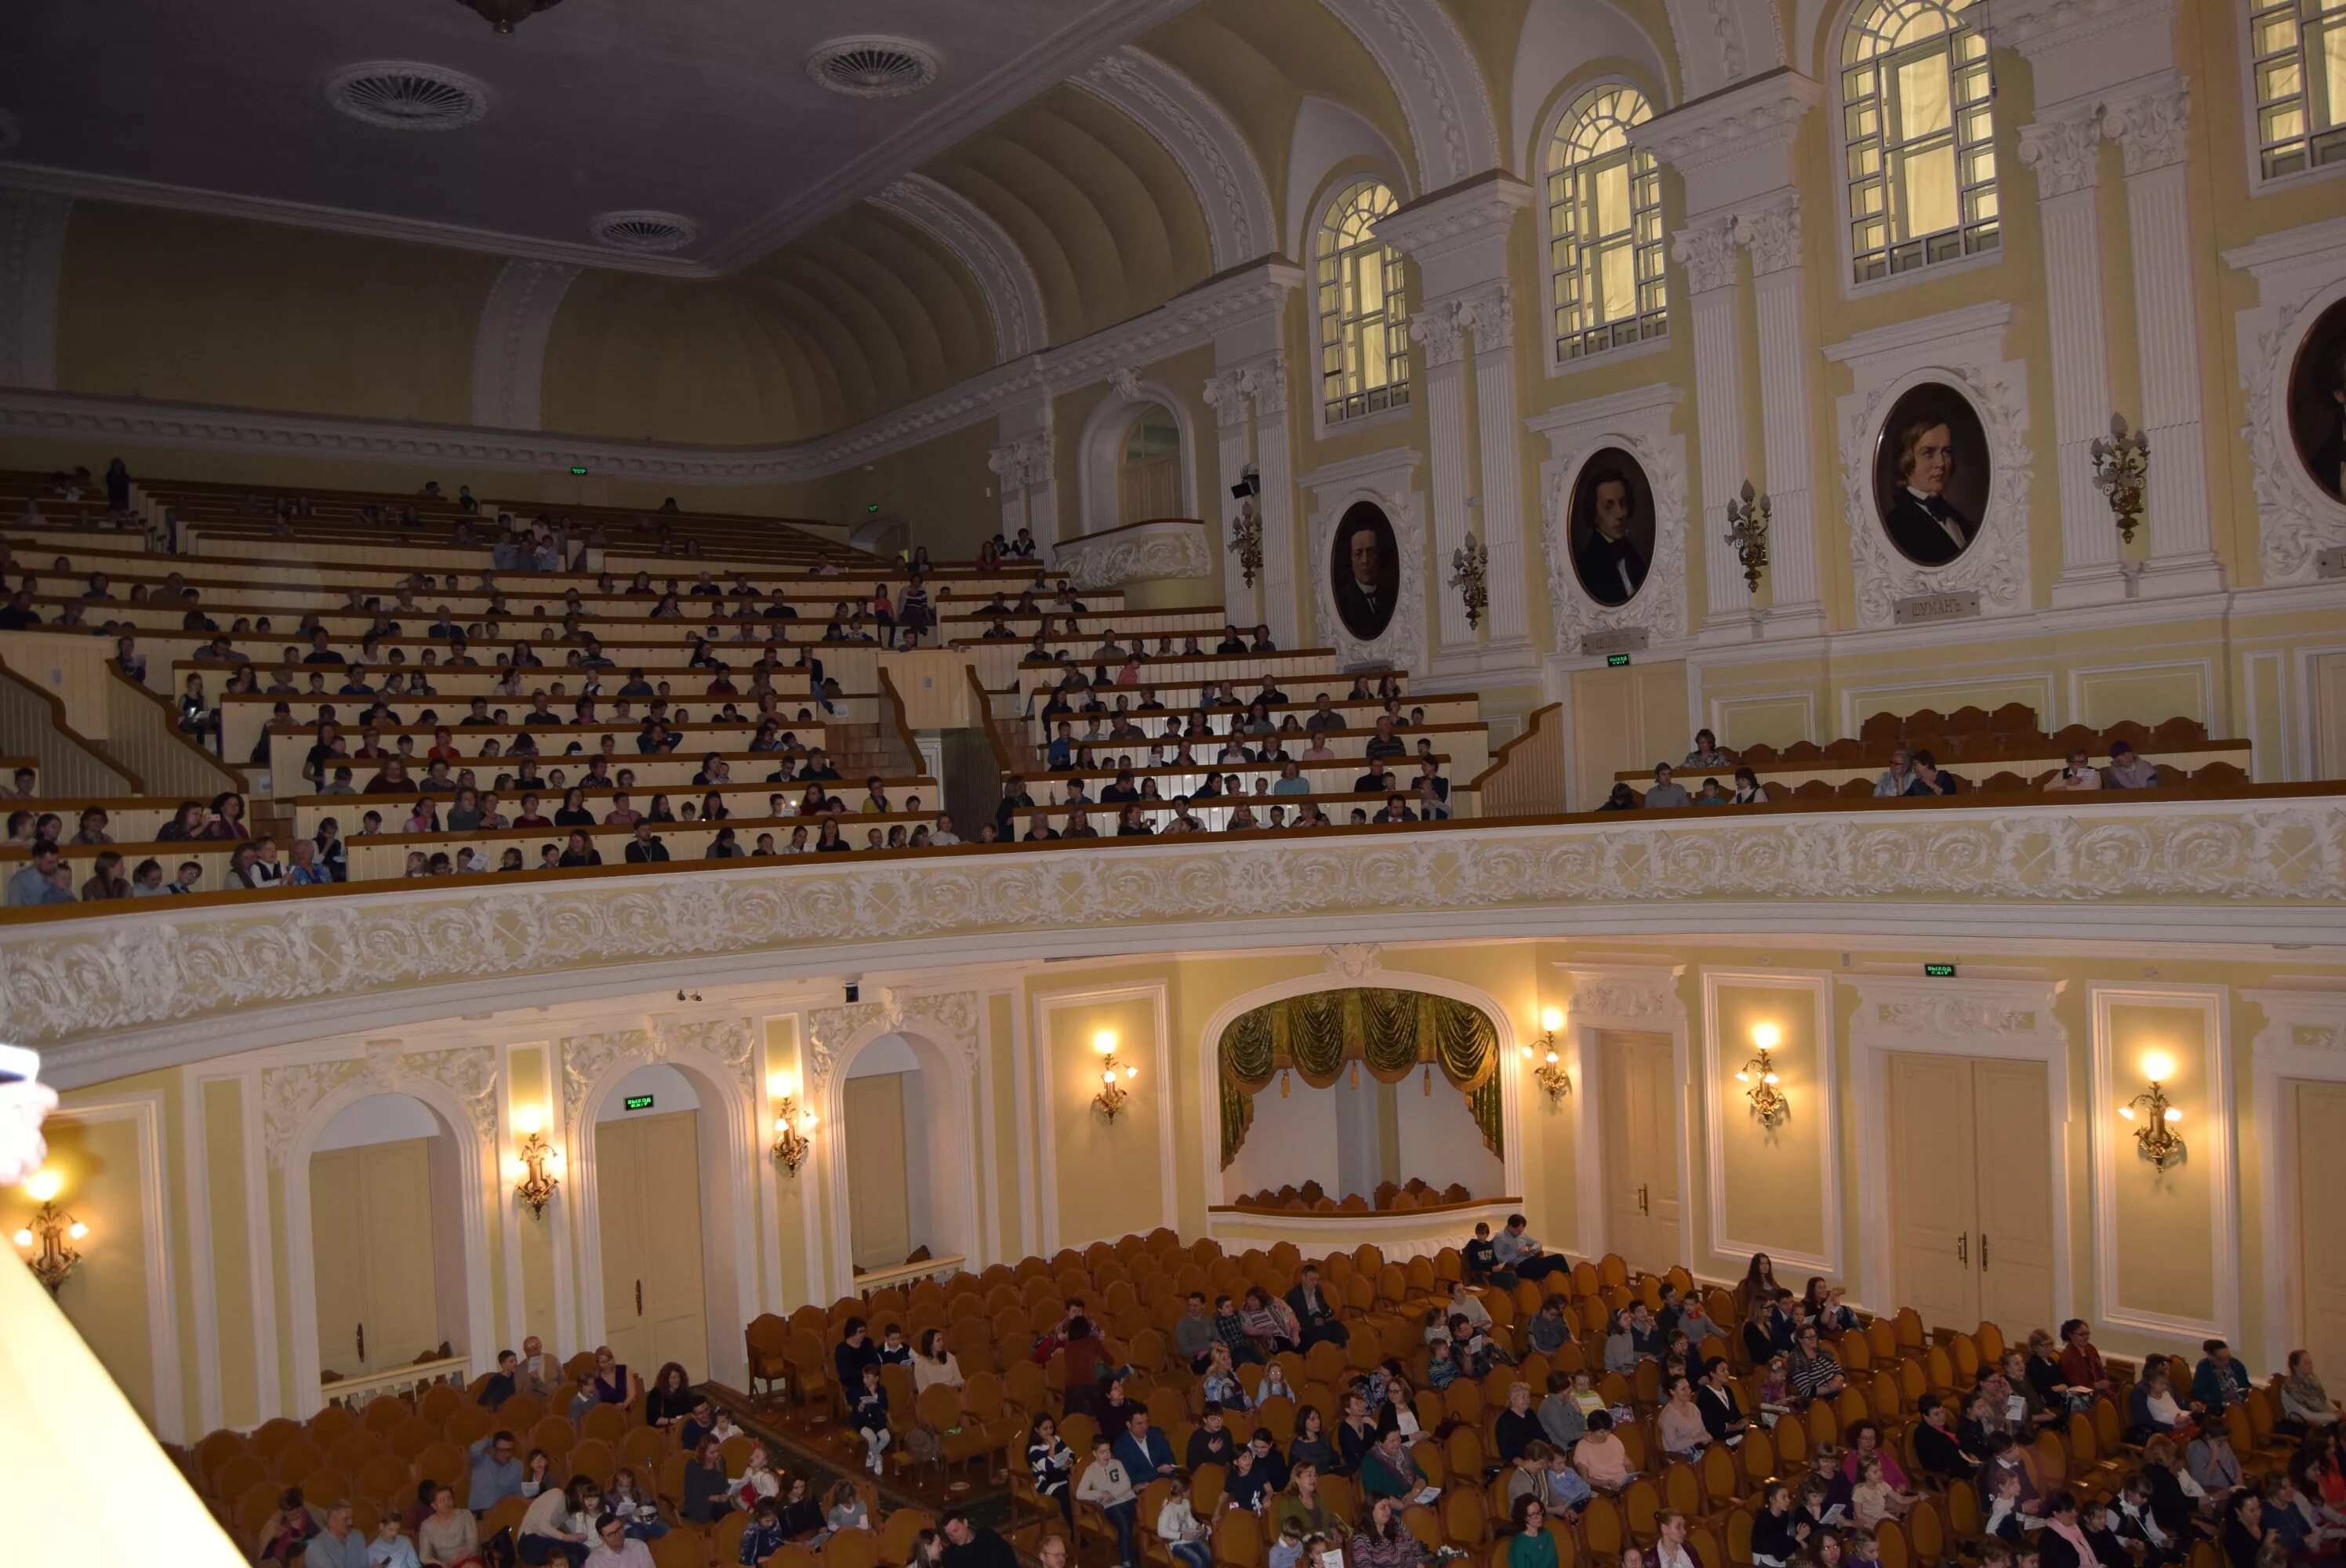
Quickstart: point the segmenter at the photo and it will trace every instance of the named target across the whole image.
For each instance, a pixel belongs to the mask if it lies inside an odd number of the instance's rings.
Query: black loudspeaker
[[[1230,487],[1233,498],[1242,500],[1260,494],[1260,479],[1255,473],[1249,473],[1239,483]]]
[[[860,1002],[860,984],[850,983],[844,986],[844,1000],[846,1004],[852,1005]]]

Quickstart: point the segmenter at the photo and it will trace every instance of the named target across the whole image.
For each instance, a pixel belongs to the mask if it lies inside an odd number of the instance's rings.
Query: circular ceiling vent
[[[625,210],[602,214],[590,224],[590,234],[598,242],[610,248],[643,253],[660,253],[677,250],[692,243],[699,234],[696,223],[676,213],[653,210]]]
[[[486,87],[471,77],[444,66],[406,61],[372,61],[350,66],[330,76],[324,87],[327,100],[344,114],[377,127],[405,130],[448,130],[474,124],[490,108]]]
[[[903,38],[881,36],[860,36],[833,39],[819,46],[806,57],[805,67],[810,76],[821,86],[847,96],[879,97],[904,96],[920,91],[934,82],[940,66],[937,56],[926,47]]]

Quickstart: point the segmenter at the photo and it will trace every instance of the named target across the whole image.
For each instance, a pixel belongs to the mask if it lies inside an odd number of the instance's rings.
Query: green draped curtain
[[[1222,1166],[1231,1164],[1251,1125],[1253,1096],[1290,1072],[1313,1088],[1330,1088],[1355,1063],[1381,1082],[1397,1084],[1423,1067],[1434,1066],[1464,1098],[1492,1153],[1503,1154],[1496,1033],[1488,1016],[1471,1004],[1427,993],[1383,988],[1352,988],[1311,993],[1250,1010],[1227,1026],[1219,1044]]]

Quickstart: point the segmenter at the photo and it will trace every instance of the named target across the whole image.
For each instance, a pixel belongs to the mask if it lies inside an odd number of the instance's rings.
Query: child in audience
[[[888,1422],[889,1400],[882,1380],[880,1366],[875,1362],[862,1368],[862,1390],[854,1401],[853,1421],[867,1445],[865,1463],[875,1476],[885,1473],[882,1456],[892,1440]]]
[[[1189,1501],[1189,1485],[1186,1477],[1178,1471],[1168,1478],[1168,1493],[1156,1522],[1157,1532],[1174,1559],[1187,1568],[1214,1568],[1211,1549],[1204,1539],[1204,1525],[1196,1518]]]
[[[1916,1501],[1913,1495],[1893,1489],[1885,1478],[1883,1459],[1877,1453],[1870,1453],[1862,1460],[1859,1481],[1851,1491],[1851,1517],[1861,1529],[1869,1531],[1884,1519],[1900,1519]]]

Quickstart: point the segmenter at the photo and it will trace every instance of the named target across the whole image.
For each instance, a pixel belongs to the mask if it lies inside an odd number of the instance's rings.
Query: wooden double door
[[[2003,1325],[2010,1334],[2056,1321],[2054,1294],[2053,1171],[2059,1155],[2050,1121],[2047,1066],[2040,1063],[1895,1052],[1889,1058],[1887,1111],[1897,1303],[1913,1306],[1927,1324],[1966,1327],[1985,1320]]]
[[[351,1379],[406,1365],[440,1344],[430,1159],[433,1139],[414,1138],[315,1154],[311,1160],[311,1211],[320,1368]]]
[[[709,1376],[696,1111],[602,1122],[596,1129],[596,1167],[606,1339],[619,1361],[638,1372],[648,1387],[658,1368],[670,1361],[680,1363],[696,1381]]]
[[[1606,1248],[1620,1255],[1632,1269],[1662,1273],[1681,1262],[1679,1154],[1685,1094],[1678,1080],[1673,1040],[1668,1034],[1604,1031],[1595,1036]]]

